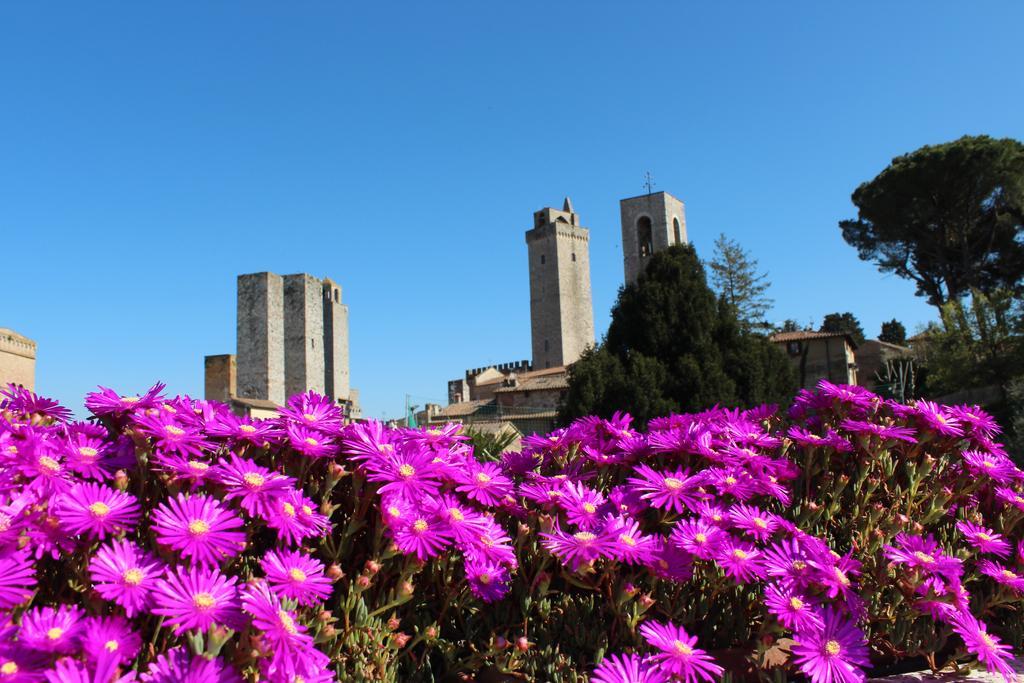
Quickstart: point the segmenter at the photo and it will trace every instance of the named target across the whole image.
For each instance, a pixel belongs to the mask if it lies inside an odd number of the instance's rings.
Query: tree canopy
[[[987,294],[1001,288],[1020,294],[1024,268],[1024,146],[1018,140],[966,136],[952,142],[922,148],[894,159],[876,178],[859,186],[851,197],[858,211],[858,218],[839,222],[844,239],[857,250],[861,260],[873,261],[881,271],[893,273],[916,282],[917,293],[936,306],[965,297],[973,288]]]
[[[733,310],[740,324],[746,329],[767,328],[765,317],[774,302],[766,295],[770,284],[765,273],[758,271],[758,262],[743,249],[737,242],[722,234],[715,240],[715,252],[708,264],[712,286],[717,293]]]
[[[893,320],[882,323],[880,333],[878,337],[880,341],[898,345],[906,345],[906,330],[904,326],[900,321],[893,319]]]
[[[865,341],[865,336],[861,325],[858,319],[850,312],[842,313],[831,313],[825,316],[819,331],[826,332],[836,332],[849,334],[858,346]]]
[[[708,286],[704,270],[691,245],[673,246],[654,255],[637,282],[622,289],[612,311],[612,322],[603,343],[583,355],[569,370],[569,389],[560,415],[563,421],[590,414],[609,416],[616,411],[628,411],[642,424],[656,415],[705,409],[715,405],[744,406],[785,401],[796,391],[796,380],[789,362],[783,353],[761,335],[746,332],[738,322],[732,306],[718,299]]]

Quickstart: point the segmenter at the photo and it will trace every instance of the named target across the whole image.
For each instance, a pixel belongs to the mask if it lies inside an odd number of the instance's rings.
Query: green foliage
[[[518,436],[517,432],[510,427],[496,433],[492,432],[486,432],[476,429],[471,425],[465,428],[464,433],[469,439],[469,443],[473,446],[474,451],[482,460],[494,461],[498,460],[501,454],[515,442]]]
[[[1001,386],[1013,378],[1024,375],[1024,311],[1019,300],[1009,292],[1001,291],[988,295],[974,290],[969,304],[958,300],[947,303],[941,309],[942,325],[932,324],[927,331],[926,361],[929,371],[929,387],[932,394],[939,396],[963,389],[996,385]]]
[[[718,404],[748,406],[764,402],[784,402],[795,392],[795,375],[783,353],[762,336],[745,331],[736,318],[732,305],[718,300],[706,283],[705,273],[691,245],[672,247],[655,255],[636,284],[623,288],[612,311],[612,321],[605,340],[598,348],[589,351],[569,369],[569,390],[560,415],[564,422],[589,413],[608,417],[616,411],[627,411],[642,423],[654,416],[671,412],[696,411]]]
[[[850,312],[842,313],[831,313],[825,316],[819,331],[826,332],[846,333],[850,335],[858,346],[865,341],[865,336],[861,325],[858,319]]]
[[[765,316],[774,302],[766,294],[770,284],[765,273],[758,273],[758,261],[753,258],[735,241],[722,234],[716,239],[714,256],[708,264],[712,286],[722,300],[728,304],[744,329],[766,328]]]
[[[1019,239],[1024,227],[1024,146],[1016,140],[966,136],[952,142],[923,148],[895,159],[878,177],[859,186],[852,196],[859,217],[839,222],[845,240],[858,250],[861,260],[873,261],[882,272],[890,272],[916,282],[918,294],[937,306],[965,297],[973,288],[989,294],[999,288],[1019,292],[1024,274],[1024,243]]]
[[[896,400],[902,403],[919,396],[919,388],[916,364],[912,358],[898,358],[886,361],[882,368],[875,374],[876,391],[879,395]]]
[[[800,331],[800,326],[795,320],[791,319],[786,319],[781,326],[777,331],[782,332],[793,332]]]
[[[893,319],[893,320],[882,323],[881,330],[878,339],[881,341],[898,345],[906,345],[906,331],[904,326],[900,321]]]

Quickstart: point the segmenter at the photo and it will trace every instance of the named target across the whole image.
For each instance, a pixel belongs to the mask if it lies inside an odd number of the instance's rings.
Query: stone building
[[[866,340],[859,345],[855,353],[858,383],[868,389],[874,391],[879,391],[877,377],[888,361],[913,358],[913,351],[908,347],[886,342],[876,339]]]
[[[589,259],[589,230],[580,226],[578,216],[574,211],[570,200],[566,197],[562,211],[548,207],[534,213],[534,227],[526,232],[529,270],[532,350],[533,366],[538,369],[569,365],[580,357],[583,351],[595,342]]]
[[[341,288],[333,280],[316,278],[305,273],[282,276],[267,272],[238,275],[237,288],[237,355],[226,354],[205,357],[205,389],[207,399],[229,403],[239,412],[249,413],[271,411],[292,395],[312,390],[327,395],[344,406],[349,417],[358,417],[358,394],[349,385],[348,308],[341,301]]]
[[[849,334],[840,332],[820,332],[804,330],[806,331],[783,332],[772,335],[769,339],[783,349],[796,370],[801,387],[811,389],[822,379],[838,384],[857,384],[858,370],[855,355],[857,345]]]
[[[37,346],[36,342],[8,328],[0,328],[0,388],[12,383],[34,391],[35,387],[35,367]]]
[[[666,192],[657,192],[621,200],[620,209],[625,281],[627,285],[635,283],[653,254],[674,245],[687,243],[685,208],[683,202]]]

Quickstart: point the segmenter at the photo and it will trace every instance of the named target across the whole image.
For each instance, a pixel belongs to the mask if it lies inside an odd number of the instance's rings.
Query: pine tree
[[[733,309],[737,318],[745,329],[766,328],[765,317],[774,302],[766,294],[770,284],[765,273],[758,273],[758,261],[753,258],[736,242],[722,234],[716,239],[714,258],[708,263],[713,288]]]
[[[653,417],[674,412],[698,411],[715,405],[746,406],[789,400],[796,388],[795,376],[786,356],[763,336],[746,331],[737,320],[732,305],[718,299],[707,284],[705,272],[692,246],[674,246],[655,254],[636,283],[623,288],[613,309],[610,328],[601,346],[589,351],[569,369],[569,389],[561,413],[562,422],[585,415],[609,416],[616,411],[628,411],[642,424]]]
[[[906,329],[900,321],[893,319],[893,320],[882,323],[881,330],[878,339],[881,341],[898,345],[906,345]]]
[[[819,331],[825,332],[844,333],[849,334],[857,345],[863,344],[865,337],[861,324],[858,319],[851,312],[837,313],[826,314]]]

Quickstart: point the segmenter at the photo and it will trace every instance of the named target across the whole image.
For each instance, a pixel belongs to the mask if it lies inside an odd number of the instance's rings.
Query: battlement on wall
[[[9,353],[31,359],[36,359],[37,343],[7,328],[0,328],[0,351]]]
[[[528,360],[516,361],[484,366],[466,370],[465,375],[467,380],[471,380],[487,370],[492,368],[504,374],[515,372],[526,372],[532,370],[532,363]]]

